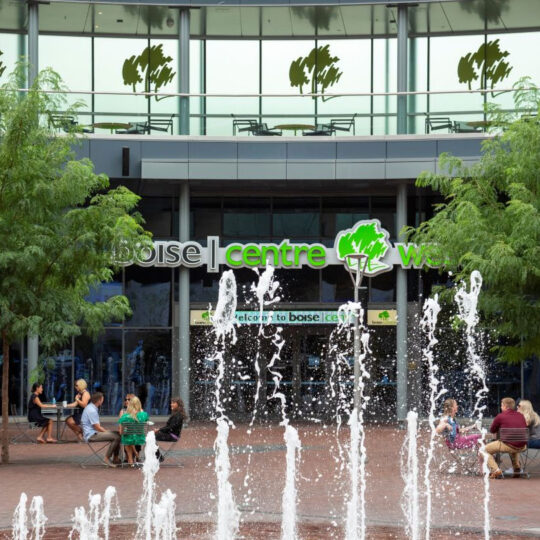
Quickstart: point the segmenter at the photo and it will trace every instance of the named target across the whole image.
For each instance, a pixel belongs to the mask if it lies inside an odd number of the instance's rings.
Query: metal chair
[[[159,467],[173,466],[180,467],[184,467],[184,465],[177,456],[172,453],[181,437],[179,437],[172,441],[156,441],[159,447],[161,453],[163,457],[163,460]],[[170,434],[174,439],[175,435]],[[165,449],[164,445],[168,445]]]
[[[482,131],[481,127],[476,126],[472,126],[470,125],[466,122],[458,121],[454,121],[453,131],[457,133],[477,133]]]
[[[340,118],[330,119],[329,123],[318,124],[314,130],[308,130],[303,132],[303,136],[330,136],[334,134],[338,131],[350,132],[352,128],[353,136],[355,133],[355,120],[356,113],[351,118]]]
[[[135,421],[133,422],[126,422],[121,424],[122,428],[121,436],[141,436],[146,440],[146,435],[148,428],[148,422],[139,422]],[[122,466],[127,465],[123,461]],[[122,455],[125,453],[121,451]],[[143,444],[141,451],[144,447]]]
[[[429,132],[447,129],[450,134],[454,129],[454,125],[449,117],[433,117],[427,116],[425,122],[425,129],[426,133],[431,133]]]
[[[36,439],[31,437],[28,433],[28,431],[35,431],[40,428],[34,423],[27,420],[21,421],[17,419],[18,417],[16,406],[15,404],[10,404],[10,412],[12,421],[15,425],[17,429],[18,433],[15,437],[10,440],[10,444],[20,444],[26,442],[32,443],[36,443]]]
[[[62,130],[67,133],[74,132],[93,133],[93,129],[79,125],[74,116],[66,114],[60,113],[48,113],[48,121],[49,127],[52,127],[58,130]]]
[[[259,121],[251,119],[233,119],[233,135],[237,135],[236,134],[238,130],[238,133],[242,132],[246,132],[250,133],[255,136],[282,136],[282,130],[276,130],[269,128],[266,123],[260,123]]]
[[[440,474],[451,474],[476,475],[480,473],[478,452],[476,447],[457,449],[453,449],[449,447],[443,437],[439,437],[436,441],[436,444],[433,459],[433,469]]]
[[[501,428],[498,433],[498,439],[513,446],[513,442],[527,442],[529,439],[529,430],[526,428]],[[521,471],[520,476],[522,477],[529,478],[530,476],[526,470],[527,461],[526,458],[522,464],[521,462]],[[501,454],[507,452],[498,452],[495,456],[496,461],[500,466]],[[527,446],[526,444],[522,449],[517,451],[520,455],[527,451]]]

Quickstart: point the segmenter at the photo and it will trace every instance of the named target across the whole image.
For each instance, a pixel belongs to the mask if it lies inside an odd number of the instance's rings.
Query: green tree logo
[[[313,48],[309,54],[305,57],[300,57],[292,61],[289,70],[290,87],[299,87],[300,93],[303,94],[303,86],[310,84],[310,93],[319,93],[323,94],[327,88],[337,83],[341,77],[342,73],[336,65],[339,60],[338,56],[331,56],[329,50],[329,45],[324,45],[326,46]],[[324,102],[330,99],[322,97]]]
[[[476,52],[467,54],[460,59],[458,65],[458,75],[460,83],[467,83],[470,91],[473,81],[479,80],[480,84],[480,88],[485,89],[489,88],[493,89],[496,84],[509,76],[512,68],[504,59],[509,56],[509,52],[501,50],[499,46],[499,39],[487,42],[481,45]]]
[[[361,221],[351,228],[339,233],[335,241],[335,248],[338,259],[343,262],[352,270],[356,270],[358,266],[358,260],[348,257],[353,254],[362,254],[368,257],[365,273],[368,276],[373,276],[391,269],[391,266],[380,261],[384,256],[390,246],[388,239],[389,233],[381,228],[380,222],[376,219]]]
[[[390,319],[390,315],[388,311],[384,310],[386,311],[383,311],[378,314],[378,318],[384,321],[386,321]]]
[[[160,88],[172,81],[176,74],[169,65],[172,60],[171,56],[164,56],[163,51],[163,44],[146,47],[138,57],[134,55],[124,61],[122,72],[124,85],[133,87],[133,92],[137,92],[137,84],[144,83],[143,92],[158,92]],[[157,101],[166,98],[154,96]]]

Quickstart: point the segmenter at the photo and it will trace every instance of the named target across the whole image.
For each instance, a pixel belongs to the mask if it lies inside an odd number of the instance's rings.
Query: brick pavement
[[[44,497],[49,527],[69,527],[74,507],[88,504],[88,492],[103,493],[109,484],[117,488],[123,523],[134,520],[142,484],[142,472],[130,469],[79,468],[78,461],[90,454],[86,445],[73,443],[61,445],[20,444],[11,447],[12,464],[0,467],[0,529],[8,529],[21,492]],[[246,538],[279,538],[279,522],[281,518],[281,497],[285,476],[285,451],[282,428],[275,425],[254,427],[251,431],[243,424],[230,432],[232,482],[236,500],[247,523],[242,536]],[[338,458],[349,435],[345,427],[337,438],[334,427],[299,425],[298,430],[303,447],[298,472],[298,515],[303,527],[301,534],[303,539],[341,538],[348,484],[347,471]],[[159,490],[169,488],[177,494],[177,513],[181,531],[179,538],[207,538],[216,516],[216,482],[212,447],[216,433],[212,423],[190,424],[183,432],[177,453],[184,464],[183,468],[164,467],[157,475]],[[406,432],[388,427],[368,427],[366,440],[368,460],[367,471],[367,522],[373,528],[369,538],[404,538],[402,512],[400,506],[403,485],[398,455]],[[448,537],[449,531],[458,524],[463,528],[460,538],[467,538],[466,533],[481,530],[483,521],[482,478],[434,473],[432,480],[433,503],[432,522],[440,539]],[[540,515],[538,511],[540,476],[529,479],[510,479],[490,482],[491,490],[490,512],[492,529],[508,539],[518,534],[540,537]],[[131,532],[118,528],[117,538],[130,538]],[[196,522],[199,529],[189,533],[185,522]],[[56,530],[59,536],[49,536],[52,540],[66,533]]]

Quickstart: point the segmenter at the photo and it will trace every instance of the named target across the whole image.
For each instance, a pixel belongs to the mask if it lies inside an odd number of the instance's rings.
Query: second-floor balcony
[[[58,132],[78,131],[85,134],[144,136],[188,135],[267,137],[338,137],[409,134],[450,134],[481,133],[496,130],[488,110],[495,104],[503,112],[512,113],[514,118],[535,118],[534,112],[515,105],[516,89],[502,88],[489,90],[385,93],[309,94],[207,94],[99,92],[67,92],[64,96],[66,104],[80,103],[74,112],[67,107],[48,114],[43,119]],[[398,131],[398,115],[404,115],[406,128]]]

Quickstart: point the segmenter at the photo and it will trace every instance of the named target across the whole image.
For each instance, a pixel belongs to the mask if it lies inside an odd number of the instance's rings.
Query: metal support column
[[[27,357],[28,361],[27,368],[27,378],[26,383],[27,397],[31,396],[31,388],[32,384],[31,379],[32,372],[38,367],[39,345],[39,340],[38,336],[33,336],[27,335]],[[50,400],[53,396],[46,396]]]
[[[39,68],[38,41],[39,31],[39,6],[37,1],[30,0],[28,3],[28,61],[29,65],[28,70],[28,83],[30,87],[37,77]]]
[[[397,313],[398,317],[396,331],[397,385],[397,416],[398,420],[405,420],[407,415],[408,359],[407,321],[408,317],[407,308],[407,270],[403,268],[397,267],[396,294]],[[396,234],[401,242],[404,240],[399,237],[399,232],[406,223],[407,219],[407,185],[403,183],[398,186],[396,202]]]
[[[179,266],[179,277],[178,290],[179,294],[178,303],[178,337],[179,341],[177,349],[178,356],[174,359],[172,368],[173,374],[172,389],[173,395],[179,395],[184,403],[186,411],[189,416],[190,382],[190,297],[189,282],[190,278],[189,269],[183,266]],[[190,228],[190,194],[189,185],[187,182],[180,185],[179,210],[179,241],[184,242],[189,240]]]
[[[406,419],[408,405],[407,400],[408,367],[407,350],[407,279],[406,270],[398,267],[396,283],[396,298],[398,319],[396,330],[396,354],[397,364],[396,368],[397,386],[397,417],[400,421]],[[397,92],[404,92],[408,91],[408,77],[407,66],[408,54],[407,50],[408,42],[408,15],[407,6],[399,4],[398,9],[397,63]],[[396,237],[403,241],[399,234],[402,228],[407,222],[407,184],[400,184],[397,189],[396,208]],[[398,96],[397,107],[397,134],[407,134],[407,96]]]
[[[190,54],[190,12],[188,8],[182,8],[179,13],[179,38],[178,42],[179,52],[179,92],[188,94],[190,90],[190,68],[189,64]],[[179,97],[179,133],[182,135],[188,135],[190,130],[189,105],[189,97]]]
[[[408,54],[407,50],[408,46],[408,15],[407,6],[403,5],[398,5],[398,24],[397,47],[397,92],[406,92],[408,89],[408,79],[407,66]],[[407,134],[407,96],[398,96],[397,101],[397,134]]]

